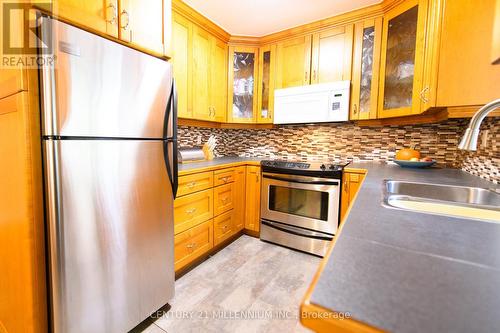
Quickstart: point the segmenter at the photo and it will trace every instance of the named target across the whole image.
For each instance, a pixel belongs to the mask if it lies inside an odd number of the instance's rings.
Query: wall
[[[361,127],[348,123],[317,125],[281,126],[271,129],[260,130],[246,129],[211,129],[179,126],[180,147],[196,145],[199,139],[204,143],[212,133],[217,137],[218,145],[215,152],[217,156],[236,155],[240,156],[280,158],[304,160],[308,159],[327,160],[338,160],[342,159],[388,161],[393,159],[396,151],[404,147],[415,146],[423,155],[433,157],[442,166],[459,168],[500,184],[500,118],[489,118],[482,124],[482,133],[488,132],[488,140],[485,148],[481,148],[475,153],[458,151],[457,145],[468,123],[468,119],[456,119],[434,124],[407,126]]]

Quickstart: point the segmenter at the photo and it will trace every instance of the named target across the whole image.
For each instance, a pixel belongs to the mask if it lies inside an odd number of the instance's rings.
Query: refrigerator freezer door
[[[127,332],[173,298],[174,289],[173,236],[173,200],[164,160],[164,141],[143,140],[44,140],[47,198],[47,211],[54,332],[111,332]]]
[[[43,135],[50,136],[140,138],[163,138],[165,112],[171,91],[172,82],[171,65],[165,61],[124,46],[50,18],[42,17],[42,34],[53,32],[53,45],[56,57],[55,68],[43,67],[41,73],[43,108]]]

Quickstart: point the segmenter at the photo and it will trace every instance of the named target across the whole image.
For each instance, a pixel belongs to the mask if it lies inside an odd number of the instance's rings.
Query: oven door
[[[279,222],[299,227],[327,233],[331,234],[335,234],[338,226],[340,195],[340,180],[281,174],[267,173],[263,173],[262,184],[261,218],[269,220]]]

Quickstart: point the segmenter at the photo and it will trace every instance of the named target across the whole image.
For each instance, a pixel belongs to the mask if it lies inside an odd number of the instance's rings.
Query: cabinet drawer
[[[234,203],[234,183],[224,185],[214,188],[214,215],[216,216],[221,214],[229,210],[233,209]]]
[[[201,173],[193,174],[179,177],[179,182],[177,195],[178,197],[192,193],[200,191],[213,187],[213,172],[205,172]]]
[[[219,244],[230,237],[230,236],[234,234],[234,210],[231,210],[214,218],[214,246]]]
[[[177,234],[190,228],[213,217],[213,189],[207,190],[195,193],[178,198],[174,201],[174,233]]]
[[[219,170],[214,172],[214,186],[224,185],[229,183],[234,182],[235,176],[235,169],[222,169],[224,170]]]
[[[210,250],[213,246],[213,220],[209,220],[179,234],[175,235],[174,250],[174,256],[175,260],[174,267],[175,271],[176,271],[182,268]]]

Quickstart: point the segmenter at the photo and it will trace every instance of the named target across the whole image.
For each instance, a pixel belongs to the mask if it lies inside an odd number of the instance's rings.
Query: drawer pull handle
[[[188,214],[193,214],[198,210],[195,208],[190,208],[192,209],[187,209],[186,212]]]
[[[229,227],[227,225],[223,225],[222,228],[224,230],[225,230]]]
[[[225,204],[228,202],[229,198],[227,197],[223,198],[221,198],[222,203]]]
[[[189,183],[188,182],[187,187],[192,188],[196,186],[198,184],[194,181],[193,181]]]

